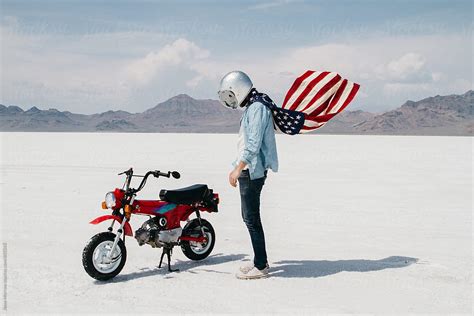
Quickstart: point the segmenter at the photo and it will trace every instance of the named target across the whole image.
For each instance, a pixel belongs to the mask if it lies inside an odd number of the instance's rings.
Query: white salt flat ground
[[[234,275],[242,261],[251,259],[249,237],[240,216],[238,191],[227,184],[227,176],[235,151],[236,135],[2,133],[1,239],[8,244],[8,267],[7,305],[9,313],[41,312],[84,313],[112,312],[137,313],[286,313],[290,314],[365,313],[439,313],[472,314],[472,138],[440,137],[333,136],[278,136],[280,172],[269,176],[263,192],[263,217],[272,276],[266,280],[250,281],[236,280]],[[176,248],[173,262],[182,272],[171,274],[157,268],[160,252],[148,246],[139,247],[133,239],[128,240],[128,260],[123,271],[113,282],[101,283],[93,280],[82,270],[81,253],[87,239],[107,226],[88,225],[89,220],[104,213],[99,207],[105,193],[123,182],[116,174],[132,165],[139,173],[150,169],[177,170],[183,174],[180,180],[150,179],[142,198],[156,198],[160,188],[174,188],[195,183],[206,183],[221,194],[220,213],[205,215],[216,228],[217,241],[213,255],[203,262],[191,262]],[[135,230],[144,218],[135,217],[132,223]]]

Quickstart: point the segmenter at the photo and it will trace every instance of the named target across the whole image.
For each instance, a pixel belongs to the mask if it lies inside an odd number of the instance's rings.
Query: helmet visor
[[[218,94],[220,102],[225,106],[230,108],[232,109],[236,109],[238,106],[238,102],[233,92],[229,90],[224,90],[226,91],[219,91]]]

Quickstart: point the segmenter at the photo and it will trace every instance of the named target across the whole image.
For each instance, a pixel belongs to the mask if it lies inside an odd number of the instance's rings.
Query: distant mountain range
[[[204,133],[237,133],[241,112],[227,109],[216,100],[197,100],[185,94],[180,94],[141,113],[131,113],[124,111],[110,111],[91,115],[77,114],[66,111],[61,112],[55,109],[43,110],[33,107],[26,111],[17,106],[8,106],[0,105],[0,131],[57,132],[166,132],[183,133],[187,132]],[[474,125],[473,104],[474,91],[471,90],[461,95],[454,95],[430,97],[419,101],[408,101],[399,108],[381,114],[377,114],[361,111],[344,111],[314,133],[333,134],[374,134],[407,135],[473,135]]]

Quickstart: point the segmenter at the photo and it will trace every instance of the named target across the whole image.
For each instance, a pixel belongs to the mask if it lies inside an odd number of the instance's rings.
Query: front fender
[[[118,217],[120,216],[110,215],[105,215],[96,218],[89,223],[95,225],[107,220],[115,220],[119,222],[120,223],[122,223],[122,218]],[[127,221],[124,226],[124,229],[125,235],[129,236],[133,236],[132,230],[131,226],[128,221]]]

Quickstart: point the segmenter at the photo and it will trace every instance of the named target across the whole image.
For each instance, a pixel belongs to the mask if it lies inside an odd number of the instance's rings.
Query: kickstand
[[[163,247],[163,251],[160,259],[159,268],[161,268],[162,263],[164,255],[166,254],[167,255],[168,267],[168,271],[171,272],[176,272],[180,270],[178,269],[171,269],[171,256],[172,248],[168,247]]]

